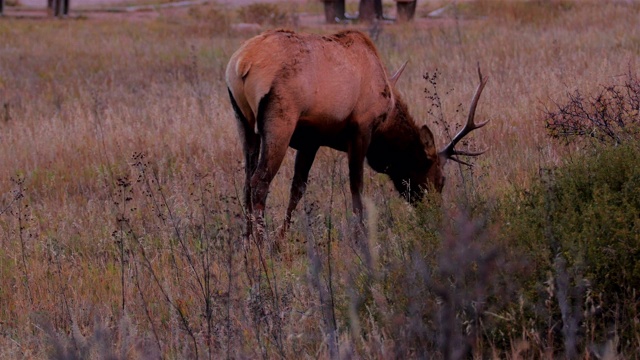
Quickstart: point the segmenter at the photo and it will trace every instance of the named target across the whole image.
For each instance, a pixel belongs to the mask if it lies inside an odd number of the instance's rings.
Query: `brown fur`
[[[292,214],[305,189],[309,171],[319,146],[328,146],[348,153],[351,188],[354,212],[362,216],[361,191],[365,156],[374,170],[389,175],[398,190],[411,201],[420,199],[420,189],[432,183],[439,191],[442,187],[442,173],[432,134],[426,126],[418,127],[409,115],[407,107],[397,94],[374,45],[366,35],[357,31],[345,31],[329,36],[297,33],[283,30],[267,31],[247,41],[232,55],[225,73],[232,103],[237,116],[245,153],[246,169],[245,204],[249,213],[256,211],[259,222],[262,218],[269,185],[280,166],[288,145],[298,150],[289,206],[283,228],[286,229]],[[252,232],[251,217],[248,217],[248,232]]]

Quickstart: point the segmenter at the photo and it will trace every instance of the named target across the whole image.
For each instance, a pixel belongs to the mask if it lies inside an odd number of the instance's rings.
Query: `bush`
[[[572,1],[559,0],[551,1],[520,1],[496,0],[492,1],[458,2],[452,10],[454,16],[471,17],[492,17],[498,19],[517,22],[522,24],[545,25],[558,18],[567,12],[573,9],[575,5]]]
[[[190,17],[200,22],[206,22],[211,28],[217,32],[223,32],[229,29],[230,24],[230,20],[226,13],[215,6],[205,6],[191,7],[188,13]]]
[[[578,306],[584,309],[587,316],[584,321],[594,325],[590,330],[583,325],[583,330],[591,332],[590,337],[601,343],[611,338],[610,330],[614,329],[630,349],[637,345],[639,328],[636,308],[639,300],[640,282],[640,264],[637,260],[640,256],[640,165],[637,160],[640,155],[640,144],[634,142],[616,147],[597,147],[587,155],[571,160],[559,168],[541,173],[541,180],[528,191],[517,196],[504,209],[509,209],[506,219],[505,235],[514,240],[521,253],[528,256],[536,273],[532,281],[542,284],[548,281],[549,274],[554,272],[554,265],[558,258],[565,259],[570,273],[574,274],[573,286],[580,286],[578,278],[585,277],[588,285],[586,296],[578,300]],[[535,289],[530,287],[528,297],[536,297]],[[562,317],[556,312],[556,318]]]
[[[623,84],[602,86],[600,90],[594,95],[585,95],[579,91],[568,94],[568,101],[564,104],[555,104],[555,109],[545,109],[546,126],[551,136],[568,142],[577,138],[592,138],[603,144],[619,144],[627,141],[640,139],[640,78],[629,71]]]
[[[246,23],[256,23],[261,25],[276,26],[283,26],[288,24],[290,19],[289,15],[284,11],[282,11],[276,4],[262,3],[256,3],[238,8],[238,15],[241,20]]]

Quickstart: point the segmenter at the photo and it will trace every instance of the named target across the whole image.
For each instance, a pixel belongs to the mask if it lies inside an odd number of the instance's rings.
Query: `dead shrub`
[[[568,100],[562,104],[555,103],[553,109],[544,109],[544,115],[546,122],[546,127],[552,137],[568,143],[579,138],[593,139],[600,143],[616,145],[640,138],[640,79],[630,69],[621,85],[604,85],[593,95],[586,95],[579,90],[567,94]]]

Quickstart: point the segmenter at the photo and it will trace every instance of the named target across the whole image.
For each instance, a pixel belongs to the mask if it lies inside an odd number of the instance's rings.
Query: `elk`
[[[290,223],[292,215],[306,188],[309,172],[319,147],[326,146],[348,154],[349,180],[353,211],[362,221],[363,209],[361,196],[363,184],[363,170],[365,157],[374,171],[388,175],[398,192],[411,203],[420,202],[424,190],[432,187],[441,193],[444,183],[443,168],[449,159],[469,165],[455,156],[477,156],[484,153],[456,150],[455,146],[463,137],[488,123],[475,124],[474,115],[478,101],[487,81],[478,70],[480,81],[472,101],[466,124],[445,147],[437,152],[433,134],[426,125],[418,126],[409,113],[407,106],[395,88],[395,84],[405,67],[406,63],[390,78],[374,45],[368,37],[359,31],[347,30],[328,36],[298,33],[286,30],[271,30],[247,40],[230,58],[226,71],[226,81],[232,106],[236,116],[245,159],[244,203],[247,214],[247,236],[252,235],[254,218],[258,223],[258,231],[264,231],[264,212],[269,186],[280,167],[289,146],[297,150],[289,202],[281,234],[285,232]]]

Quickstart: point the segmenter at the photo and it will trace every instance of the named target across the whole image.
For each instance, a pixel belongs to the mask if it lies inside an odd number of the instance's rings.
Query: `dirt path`
[[[244,6],[252,3],[265,2],[269,3],[269,2],[273,3],[274,2],[281,2],[283,1],[271,0],[257,0],[259,1],[253,0],[219,0],[218,3],[236,6]],[[289,0],[286,2],[293,3],[304,3],[308,1],[306,0]]]
[[[122,3],[122,1],[114,0],[70,0],[70,5],[72,9],[76,7],[87,7],[101,5],[115,4]],[[19,0],[20,4],[23,6],[35,8],[46,8],[47,0]]]
[[[162,15],[175,15],[184,14],[190,6],[196,6],[207,3],[215,3],[231,7],[245,6],[252,3],[294,3],[301,4],[318,2],[320,0],[182,0],[169,2],[157,0],[158,4],[154,4],[154,0],[71,0],[70,18],[82,16],[83,18],[97,20],[108,20],[143,21],[155,19]],[[19,0],[20,7],[9,7],[5,10],[5,14],[10,17],[23,18],[44,18],[48,16],[46,9],[47,0]],[[316,27],[330,26],[324,21],[324,14],[319,13],[300,13],[298,18],[300,25]],[[451,21],[445,18],[435,19],[417,18],[413,22],[420,27],[447,26]],[[256,31],[256,24],[235,24],[239,31]],[[347,4],[356,5],[360,0],[346,0]],[[383,0],[383,2],[394,6],[394,0]],[[423,0],[423,4],[427,2]]]
[[[86,19],[118,19],[134,21],[153,19],[157,18],[160,14],[178,14],[185,11],[191,6],[196,6],[209,3],[214,3],[232,7],[244,6],[253,3],[303,3],[316,0],[196,0],[161,1],[147,0],[70,0],[70,18],[77,17],[80,13]],[[22,18],[44,18],[50,15],[46,10],[48,0],[19,0],[19,6],[5,8],[5,15],[9,17]]]
[[[116,7],[123,5],[131,5],[136,3],[136,1],[114,0],[70,0],[71,2],[70,6],[72,10],[76,8],[79,9],[85,9],[99,7],[103,7],[106,5],[112,5]],[[215,3],[233,6],[242,6],[254,3],[265,2],[269,3],[280,2],[284,2],[283,0],[216,0]],[[46,8],[47,0],[20,0],[20,4],[25,7],[36,8]],[[304,3],[310,0],[288,0],[285,2],[295,3]],[[150,4],[149,0],[141,3]]]

